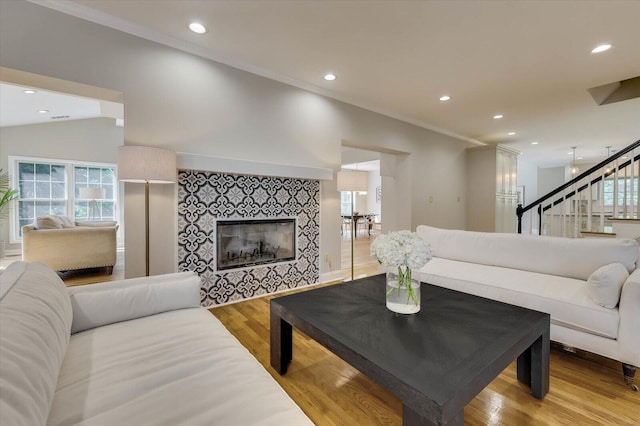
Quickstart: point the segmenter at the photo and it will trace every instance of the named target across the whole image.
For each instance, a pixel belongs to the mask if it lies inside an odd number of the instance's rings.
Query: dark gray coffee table
[[[385,308],[385,279],[383,274],[367,278],[272,299],[270,309],[271,366],[284,375],[292,358],[292,326],[315,340],[402,400],[403,404],[403,425],[462,425],[465,405],[517,358],[517,379],[531,387],[531,395],[542,400],[549,389],[549,315],[423,283],[421,290],[421,311],[414,315],[396,315]]]

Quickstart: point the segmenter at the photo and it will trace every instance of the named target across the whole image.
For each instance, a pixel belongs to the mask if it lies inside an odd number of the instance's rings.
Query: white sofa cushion
[[[23,425],[41,425],[45,424],[54,395],[59,371],[68,346],[72,317],[72,310],[67,291],[64,284],[55,272],[42,263],[33,263],[13,262],[0,277],[1,296],[0,307],[0,424],[4,426]]]
[[[73,320],[71,332],[75,333],[112,323],[119,322],[179,309],[198,307],[200,303],[199,295],[200,279],[193,271],[188,273],[169,274],[160,278],[123,280],[117,283],[104,283],[79,287],[73,287],[69,289],[73,311]]]
[[[634,270],[639,254],[638,242],[630,239],[577,239],[542,236],[450,230],[421,225],[416,228],[418,234],[431,244],[433,256],[443,258],[481,264],[574,278],[586,281],[593,272],[602,266],[617,262],[623,264],[629,273]]]
[[[261,425],[312,425],[310,421],[270,375],[209,311],[200,308],[167,312],[135,320],[108,325],[72,335],[67,356],[60,372],[56,394],[48,421],[49,426],[80,424],[101,425]]]
[[[434,258],[420,270],[421,280],[428,283],[479,296],[551,314],[551,323],[614,339],[618,336],[619,314],[618,309],[607,309],[595,304],[588,293],[586,281],[519,270],[477,264],[440,258]]]
[[[589,293],[594,302],[599,305],[610,309],[615,308],[618,304],[622,286],[629,276],[629,274],[624,266],[619,263],[613,263],[602,267],[598,269],[591,275],[587,281]]]

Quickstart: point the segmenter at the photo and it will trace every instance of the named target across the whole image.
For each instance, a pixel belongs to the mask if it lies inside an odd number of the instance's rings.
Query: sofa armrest
[[[124,280],[70,287],[68,289],[73,310],[72,334],[82,331],[114,323],[135,319],[173,310],[200,307],[200,278],[193,272],[170,274]]]
[[[620,353],[621,361],[631,364],[635,366],[640,366],[640,269],[636,269],[629,277],[624,284],[622,290],[619,305],[620,324],[619,327],[618,339],[620,346]]]

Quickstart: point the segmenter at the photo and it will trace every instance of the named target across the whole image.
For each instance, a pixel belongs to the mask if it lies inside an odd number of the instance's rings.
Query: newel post
[[[523,209],[522,204],[518,204],[517,207],[516,211],[517,217],[517,233],[520,234],[522,233],[522,223]]]
[[[542,204],[540,204],[537,209],[538,215],[538,222],[539,226],[538,235],[542,235]]]

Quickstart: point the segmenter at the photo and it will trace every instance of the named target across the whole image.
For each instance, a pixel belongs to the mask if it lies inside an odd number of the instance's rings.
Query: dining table
[[[341,215],[343,220],[352,219],[352,224],[354,231],[354,238],[357,238],[357,224],[360,219],[366,218],[368,221],[367,231],[369,236],[371,231],[372,218],[375,214],[363,214],[357,213],[352,215]]]

